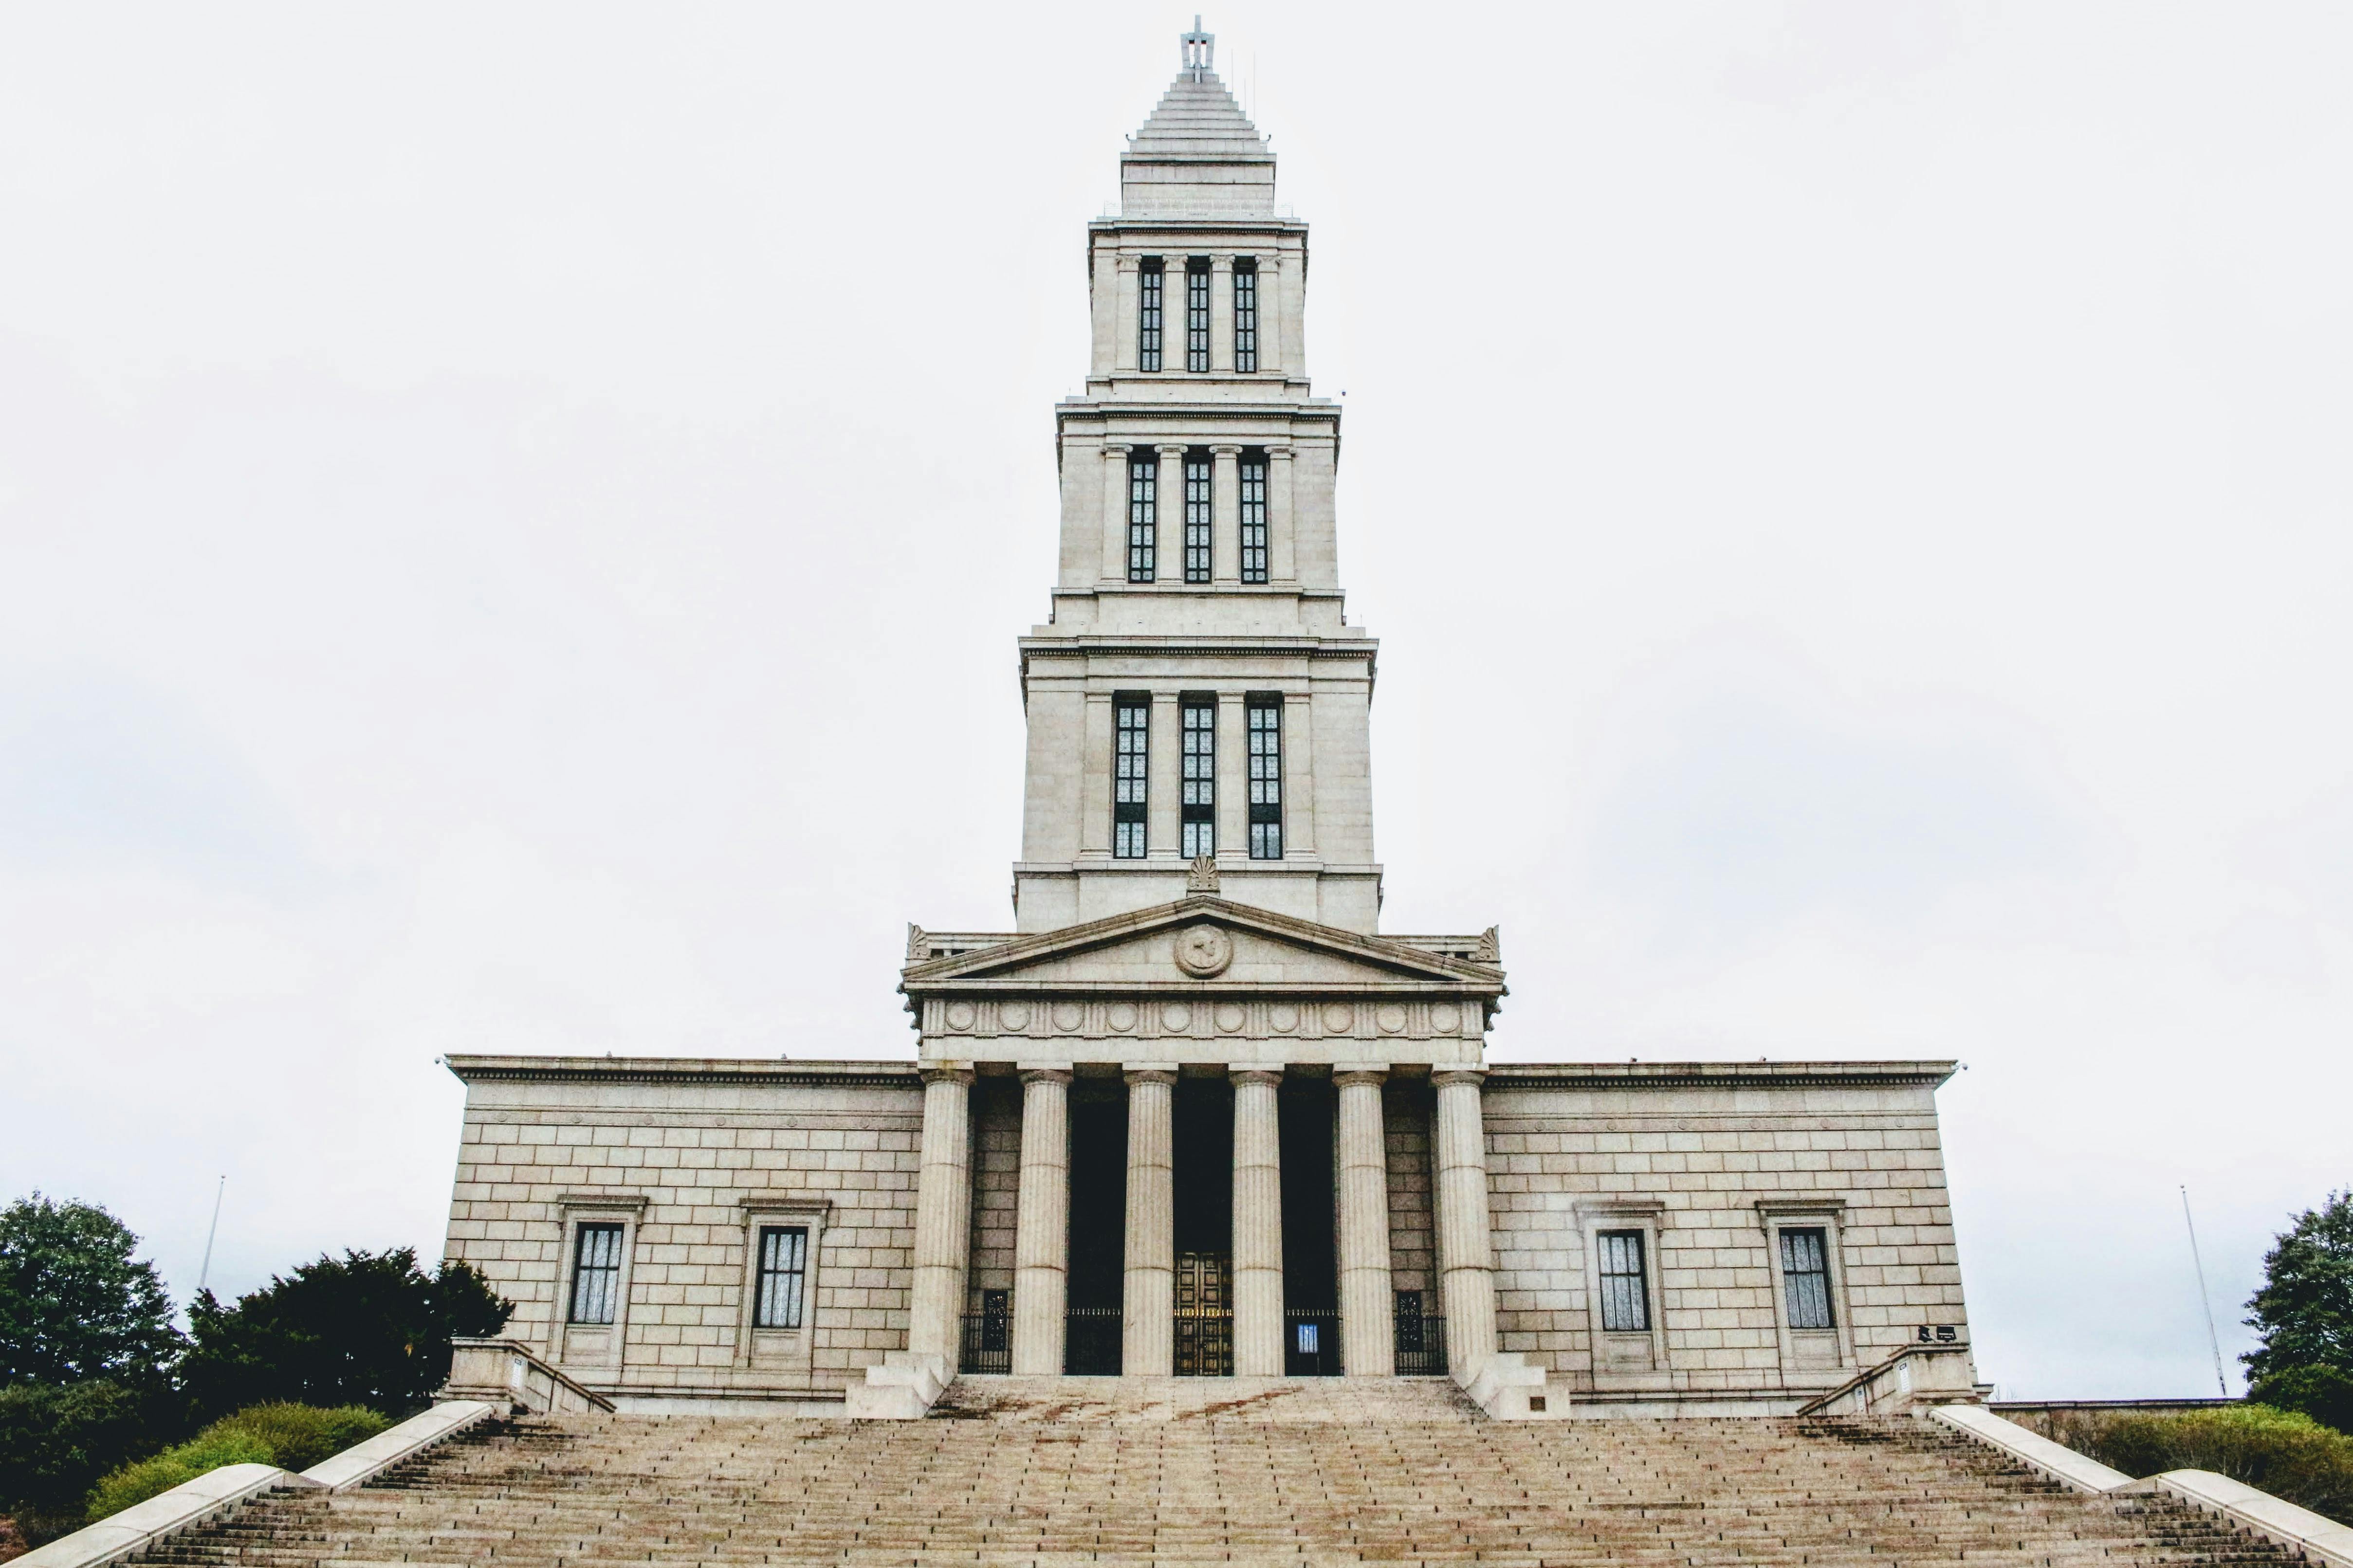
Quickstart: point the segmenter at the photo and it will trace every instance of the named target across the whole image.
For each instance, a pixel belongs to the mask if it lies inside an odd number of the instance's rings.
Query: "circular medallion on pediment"
[[[1345,1034],[1353,1028],[1355,1019],[1354,1009],[1350,1005],[1344,1003],[1332,1003],[1323,1009],[1322,1021],[1324,1032],[1328,1034]]]
[[[1190,1006],[1184,1002],[1168,1003],[1164,1006],[1162,1014],[1162,1026],[1166,1030],[1176,1033],[1182,1033],[1190,1027],[1192,1015]]]
[[[1051,1014],[1052,1025],[1057,1029],[1066,1033],[1077,1031],[1083,1025],[1085,1014],[1083,1004],[1065,1001],[1055,1004]]]
[[[1459,1028],[1461,1021],[1460,1010],[1454,1004],[1441,1003],[1433,1007],[1431,1014],[1432,1027],[1437,1033],[1451,1034]]]
[[[1300,1018],[1299,1011],[1296,1006],[1287,1004],[1277,1004],[1269,1008],[1268,1020],[1270,1027],[1277,1033],[1288,1034],[1297,1029]]]
[[[1029,1023],[1030,1010],[1028,1003],[1020,1001],[1010,1001],[1000,1004],[998,1013],[1000,1028],[1010,1031],[1024,1030]]]
[[[960,1033],[971,1030],[976,1020],[976,1009],[971,1002],[958,1000],[951,1003],[946,1009],[946,1024],[950,1030]]]
[[[1402,1032],[1407,1025],[1407,1012],[1403,1006],[1392,1004],[1379,1007],[1377,1016],[1377,1025],[1383,1033],[1393,1034]]]
[[[1189,928],[1177,936],[1176,951],[1177,963],[1187,973],[1196,978],[1211,978],[1223,972],[1233,960],[1232,940],[1223,929],[1214,924],[1204,922]]]
[[[1132,1031],[1136,1024],[1137,1013],[1134,1005],[1124,1002],[1113,1002],[1106,1010],[1106,1022],[1110,1029],[1115,1032],[1125,1033]]]
[[[1217,1007],[1214,1022],[1221,1032],[1233,1033],[1241,1029],[1247,1020],[1247,1012],[1240,1004],[1227,1003]]]

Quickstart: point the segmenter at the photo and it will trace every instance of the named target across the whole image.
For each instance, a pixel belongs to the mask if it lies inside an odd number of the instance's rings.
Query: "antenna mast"
[[[208,1281],[209,1263],[213,1249],[222,1202],[225,1194],[226,1173],[220,1176],[216,1191],[216,1205],[208,1230],[202,1265],[200,1268],[199,1293],[205,1289]]]
[[[2187,1191],[2185,1184],[2180,1188],[2183,1209],[2191,1248],[2201,1308],[2204,1312],[2220,1393],[2225,1400],[2230,1397],[2211,1305],[2211,1300],[2203,1274]]]

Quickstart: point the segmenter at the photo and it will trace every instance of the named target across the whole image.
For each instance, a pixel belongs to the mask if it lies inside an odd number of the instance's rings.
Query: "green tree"
[[[172,1324],[172,1305],[152,1264],[136,1260],[138,1238],[101,1207],[48,1200],[37,1193],[0,1209],[0,1507],[34,1542],[79,1524],[84,1496],[96,1479],[130,1458],[151,1451],[177,1429],[177,1398],[171,1376],[185,1342]]]
[[[60,1385],[101,1379],[141,1387],[163,1381],[185,1344],[172,1322],[173,1306],[152,1263],[135,1260],[139,1239],[102,1207],[74,1202],[56,1203],[36,1193],[0,1210],[0,1389],[25,1383]]]
[[[136,1394],[119,1383],[100,1378],[65,1386],[22,1382],[0,1390],[0,1513],[15,1517],[22,1532],[35,1544],[80,1525],[86,1495],[100,1477],[134,1456],[152,1451],[160,1440],[153,1436],[159,1419],[170,1419],[157,1396]]]
[[[399,1248],[378,1254],[355,1251],[319,1258],[225,1307],[203,1291],[190,1308],[194,1344],[184,1363],[184,1381],[200,1418],[222,1415],[251,1405],[280,1401],[323,1406],[358,1405],[396,1416],[421,1407],[448,1376],[451,1339],[498,1333],[514,1309],[465,1263],[443,1262],[432,1275],[418,1268],[414,1248]]]
[[[2342,1432],[2353,1433],[2353,1190],[2331,1194],[2326,1205],[2299,1216],[2265,1258],[2265,1283],[2247,1303],[2253,1315],[2245,1321],[2263,1337],[2260,1348],[2242,1357],[2249,1369],[2251,1397],[2263,1404],[2299,1412]]]

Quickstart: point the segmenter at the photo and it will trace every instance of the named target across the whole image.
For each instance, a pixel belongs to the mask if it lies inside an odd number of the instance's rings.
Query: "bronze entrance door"
[[[1174,1371],[1177,1376],[1232,1376],[1232,1316],[1229,1253],[1180,1252],[1176,1258],[1175,1296]]]

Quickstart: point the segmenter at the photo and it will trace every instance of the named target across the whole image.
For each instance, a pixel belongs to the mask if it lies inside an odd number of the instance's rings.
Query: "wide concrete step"
[[[304,1568],[401,1563],[516,1568],[641,1568],[649,1563],[749,1568],[799,1563],[1512,1563],[1596,1565],[1965,1563],[2070,1568],[2145,1564],[2277,1564],[2286,1557],[2168,1499],[2092,1500],[2064,1491],[1950,1434],[1911,1419],[1491,1422],[1443,1381],[960,1379],[924,1421],[886,1424],[787,1418],[603,1416],[485,1424],[368,1488],[343,1495],[283,1494],[167,1542],[141,1560],[191,1568]]]

